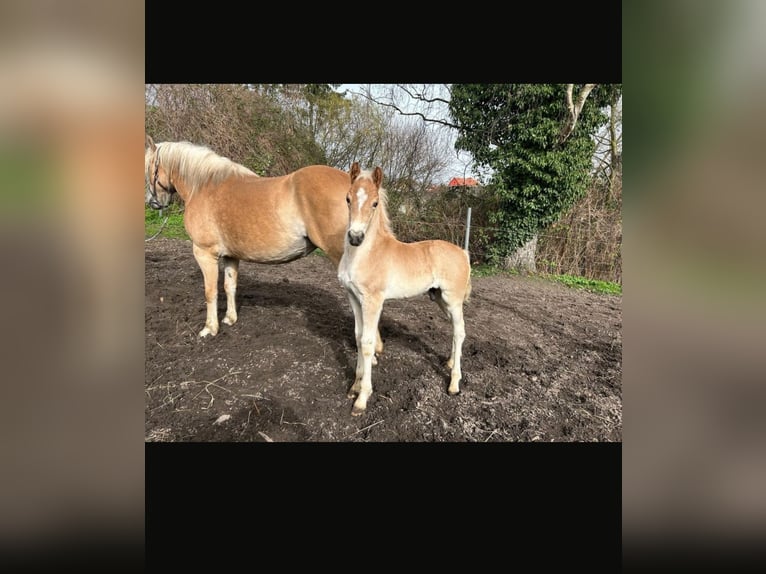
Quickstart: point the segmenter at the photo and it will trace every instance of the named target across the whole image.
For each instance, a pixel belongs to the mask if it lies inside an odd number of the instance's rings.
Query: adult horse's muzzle
[[[349,230],[348,235],[350,245],[355,246],[359,246],[363,242],[365,235],[363,231],[361,232]]]
[[[159,201],[153,197],[149,200],[148,205],[153,209],[158,210],[162,209],[168,206],[165,206],[161,205]]]

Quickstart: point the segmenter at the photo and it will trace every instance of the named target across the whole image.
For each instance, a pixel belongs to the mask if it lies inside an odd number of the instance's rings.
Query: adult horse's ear
[[[383,177],[382,169],[379,166],[374,169],[373,176],[373,180],[376,186],[379,187],[381,186]]]
[[[352,183],[360,173],[360,166],[358,162],[353,162],[350,172],[350,176]]]
[[[147,134],[146,133],[145,142],[145,146],[151,149],[152,153],[156,151],[156,146],[152,138]]]

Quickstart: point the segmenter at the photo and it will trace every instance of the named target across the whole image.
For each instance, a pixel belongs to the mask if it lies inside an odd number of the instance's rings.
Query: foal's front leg
[[[373,355],[375,350],[378,324],[383,302],[380,297],[365,296],[362,305],[362,325],[361,348],[361,357],[363,365],[363,372],[359,389],[359,393],[352,409],[352,416],[359,416],[365,411],[369,397],[372,393],[371,376]]]
[[[199,333],[200,338],[209,335],[216,335],[219,329],[217,313],[217,293],[218,271],[218,258],[195,244],[193,247],[193,253],[203,274],[204,280],[205,297],[207,310],[205,327]]]
[[[349,291],[348,295],[351,305],[355,321],[355,338],[357,353],[357,361],[355,373],[355,380],[348,393],[348,398],[354,398],[359,393],[363,371],[363,364],[361,348],[362,326],[362,312],[361,305],[355,294]]]

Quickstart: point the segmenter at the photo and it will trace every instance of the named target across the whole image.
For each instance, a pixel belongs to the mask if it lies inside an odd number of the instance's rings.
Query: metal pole
[[[464,248],[467,252],[468,251],[469,239],[470,234],[471,214],[471,207],[468,207],[467,216],[466,231],[465,235]]]

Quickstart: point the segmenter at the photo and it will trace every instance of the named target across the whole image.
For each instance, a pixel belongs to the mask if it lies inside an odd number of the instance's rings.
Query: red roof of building
[[[477,186],[478,182],[473,178],[459,178],[455,177],[450,180],[448,187],[465,186]]]

